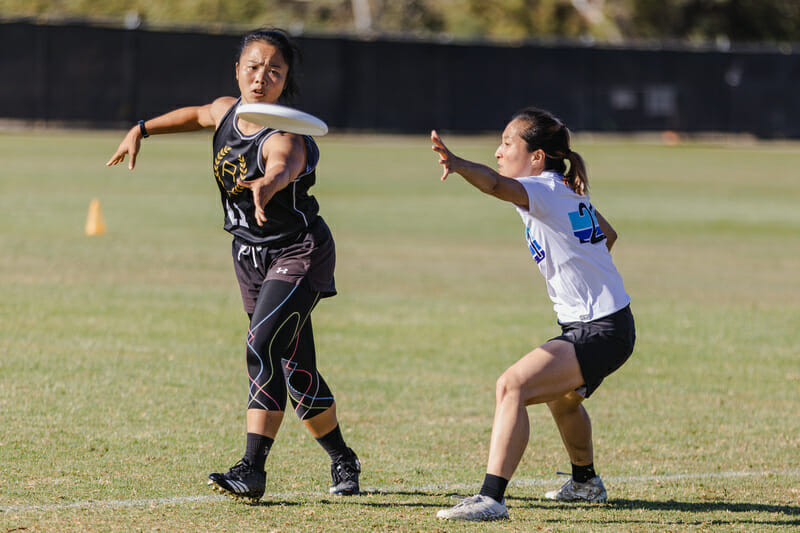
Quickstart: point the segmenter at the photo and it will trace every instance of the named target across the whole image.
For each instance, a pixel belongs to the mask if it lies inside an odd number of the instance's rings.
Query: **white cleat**
[[[578,502],[603,503],[607,501],[607,494],[600,476],[596,476],[583,483],[579,483],[570,478],[562,487],[555,491],[546,492],[545,497],[552,500],[563,502]]]
[[[476,495],[466,498],[452,508],[441,510],[437,512],[437,517],[441,519],[456,520],[481,521],[489,521],[505,519],[509,518],[507,510],[504,501],[499,502],[487,496],[479,495]]]

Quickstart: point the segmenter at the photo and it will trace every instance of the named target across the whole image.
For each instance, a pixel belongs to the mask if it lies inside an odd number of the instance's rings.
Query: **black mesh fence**
[[[298,36],[304,59],[301,68],[301,94],[295,105],[324,119],[332,129],[419,133],[434,129],[468,132],[499,130],[515,110],[531,104],[553,111],[577,131],[626,132],[672,130],[690,132],[752,133],[761,137],[800,137],[800,54],[766,49],[735,51],[700,50],[689,48],[654,49],[568,45],[501,46],[486,44],[454,44],[386,39],[367,40]],[[81,123],[100,127],[121,126],[180,106],[204,104],[221,95],[237,95],[233,66],[239,35],[115,29],[74,24],[51,25],[17,22],[0,24],[0,118]]]

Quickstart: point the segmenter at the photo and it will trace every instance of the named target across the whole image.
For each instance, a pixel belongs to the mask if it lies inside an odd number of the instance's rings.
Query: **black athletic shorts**
[[[624,364],[633,351],[635,340],[635,325],[630,306],[626,307],[608,316],[589,322],[580,322],[560,323],[563,334],[555,338],[573,343],[585,383],[585,385],[575,390],[587,399],[595,391],[605,378]]]
[[[318,217],[311,225],[306,233],[298,238],[296,242],[274,246],[252,244],[234,235],[232,246],[234,266],[241,293],[244,308],[247,313],[253,313],[258,296],[262,286],[267,280],[279,280],[297,284],[303,283],[312,291],[321,293],[322,298],[335,295],[336,291],[334,278],[335,258],[335,246],[330,230],[322,218]]]

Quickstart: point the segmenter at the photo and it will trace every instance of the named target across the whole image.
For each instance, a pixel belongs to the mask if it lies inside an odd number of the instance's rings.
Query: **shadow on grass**
[[[695,525],[711,522],[715,524],[742,524],[784,526],[800,526],[800,506],[733,502],[710,502],[658,501],[615,499],[603,504],[564,504],[533,497],[509,497],[510,509],[536,509],[555,511],[562,509],[566,512],[580,510],[594,510],[598,512],[629,511],[674,512],[692,515],[706,513],[757,513],[777,516],[768,518],[760,517],[743,517],[739,519],[734,516],[699,517],[686,519],[672,519],[661,516],[650,519],[639,517],[610,519],[606,516],[600,520],[604,523],[639,523]],[[372,508],[410,508],[431,509],[442,508],[456,503],[457,494],[451,493],[416,491],[364,491],[360,495],[344,497],[324,498],[316,501],[317,504],[345,505]],[[302,506],[310,503],[279,499],[274,500],[263,500],[253,505],[266,507],[281,506]],[[375,497],[407,497],[413,501],[376,501]],[[588,522],[598,521],[596,516],[588,515],[583,518]],[[560,520],[552,519],[544,522]]]
[[[356,499],[336,500],[348,503],[351,501],[356,504],[368,507],[383,508],[395,507],[418,508],[440,508],[441,504],[430,502],[417,501],[399,502],[395,501],[389,502],[382,502],[360,499]],[[378,497],[384,496],[391,497],[434,498],[442,495],[421,491],[404,491],[400,490],[390,491],[381,491],[363,491],[359,496]]]
[[[728,519],[716,517],[710,518],[714,523],[743,523],[781,525],[800,525],[800,507],[791,505],[763,504],[744,502],[724,502],[720,501],[694,502],[677,501],[673,500],[661,501],[614,499],[604,504],[574,504],[558,503],[538,498],[515,498],[509,498],[510,502],[521,502],[514,506],[522,508],[536,508],[552,510],[562,508],[566,510],[576,509],[606,511],[634,511],[673,512],[690,514],[711,513],[758,513],[770,515],[777,515],[773,519],[762,520],[748,518],[740,520],[733,518]],[[697,520],[698,525],[709,520]],[[695,523],[681,521],[682,524]],[[656,522],[663,523],[662,519]]]
[[[314,500],[314,504],[348,505],[365,507],[384,508],[396,507],[431,508],[441,508],[443,504],[418,501],[399,502],[395,501],[387,502],[376,501],[370,498],[385,496],[390,497],[404,496],[408,497],[441,498],[441,493],[431,493],[420,491],[363,491],[358,495],[335,497],[328,498],[324,497],[318,500]],[[311,502],[299,502],[295,500],[276,499],[272,500],[263,500],[249,505],[266,507],[277,506],[298,506],[307,505]]]
[[[245,505],[253,507],[290,507],[303,506],[307,505],[307,502],[303,502],[283,500],[269,500],[263,499],[253,503],[243,502],[244,506]]]
[[[753,512],[790,515],[788,516],[797,516],[800,521],[800,507],[795,507],[788,505],[762,504],[751,503],[711,501],[707,502],[655,501],[615,499],[606,504],[610,507],[618,509],[635,510],[643,509],[657,511],[700,512],[716,512],[720,511],[736,513]]]

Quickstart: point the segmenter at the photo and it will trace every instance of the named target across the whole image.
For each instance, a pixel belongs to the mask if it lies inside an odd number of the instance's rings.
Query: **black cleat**
[[[232,496],[235,499],[249,499],[251,503],[256,503],[263,496],[265,489],[266,475],[264,471],[260,472],[253,468],[244,460],[240,460],[226,473],[214,473],[210,474],[208,483],[215,491]]]
[[[349,454],[332,463],[331,468],[332,484],[329,490],[330,494],[343,495],[352,495],[359,494],[359,475],[361,471],[360,461],[355,453],[348,447]]]

